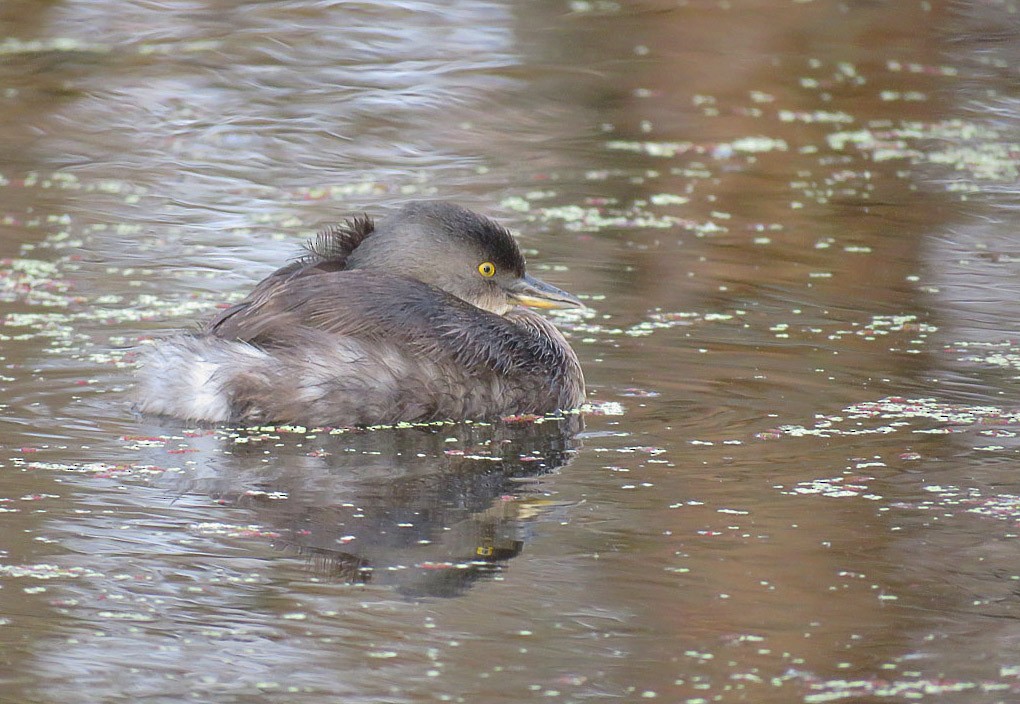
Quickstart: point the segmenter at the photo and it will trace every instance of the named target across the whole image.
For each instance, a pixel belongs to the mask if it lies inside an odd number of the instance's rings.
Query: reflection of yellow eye
[[[496,268],[494,264],[487,261],[482,263],[478,266],[478,270],[481,275],[485,277],[492,277],[495,273]]]

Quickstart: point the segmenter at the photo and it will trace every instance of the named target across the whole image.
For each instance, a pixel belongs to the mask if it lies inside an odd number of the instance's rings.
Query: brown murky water
[[[3,702],[495,702],[659,699],[667,702],[1020,701],[1020,341],[1019,157],[1020,153],[1020,7],[1008,0],[866,2],[862,0],[367,2],[44,2],[11,0],[0,7],[0,694]],[[558,317],[584,362],[594,406],[581,431],[569,421],[354,431],[197,429],[134,414],[129,400],[135,347],[234,301],[323,224],[356,212],[383,213],[409,198],[451,198],[516,227],[538,274],[587,298],[589,313]]]

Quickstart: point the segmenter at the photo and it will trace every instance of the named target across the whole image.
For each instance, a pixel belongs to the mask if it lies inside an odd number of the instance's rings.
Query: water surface
[[[27,2],[0,8],[0,600],[0,701],[339,702],[664,700],[669,702],[1014,701],[1020,694],[1018,599],[1019,310],[1017,5],[1013,2],[658,1],[592,2]],[[555,318],[582,358],[593,404],[582,425],[577,418],[336,432],[294,427],[203,429],[134,413],[129,398],[137,348],[237,300],[324,224],[361,212],[381,215],[412,198],[449,198],[514,227],[537,275],[584,297],[591,310]]]

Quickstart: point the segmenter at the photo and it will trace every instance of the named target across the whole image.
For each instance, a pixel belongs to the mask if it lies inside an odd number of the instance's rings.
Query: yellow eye
[[[491,262],[486,261],[482,263],[478,266],[478,270],[481,275],[488,278],[494,275],[496,270],[495,265]]]

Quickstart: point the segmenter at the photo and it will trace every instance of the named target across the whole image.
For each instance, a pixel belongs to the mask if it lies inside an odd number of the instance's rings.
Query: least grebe
[[[414,202],[376,223],[364,215],[326,229],[307,245],[307,253],[262,280],[242,302],[224,310],[196,333],[177,335],[161,342],[143,356],[139,387],[139,410],[198,421],[242,423],[288,422],[322,426],[345,426],[547,413],[579,406],[585,398],[583,375],[576,356],[558,329],[530,308],[580,307],[579,299],[526,273],[524,257],[510,233],[490,219],[448,202]]]

